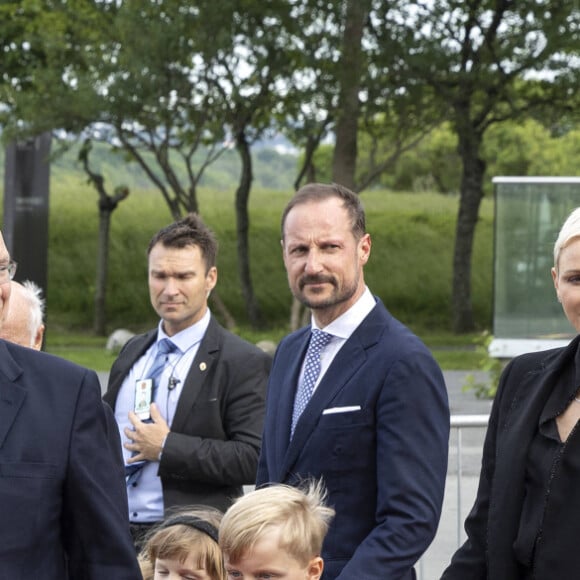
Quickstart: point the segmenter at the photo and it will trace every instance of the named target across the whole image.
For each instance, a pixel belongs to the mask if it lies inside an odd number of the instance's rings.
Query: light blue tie
[[[321,368],[320,356],[323,349],[332,339],[332,335],[323,331],[316,329],[312,329],[309,345],[306,354],[303,380],[299,385],[295,396],[291,428],[291,437],[293,436],[298,420],[306,407],[313,393]]]
[[[154,400],[159,384],[159,379],[168,361],[168,355],[178,350],[178,348],[170,339],[164,338],[158,342],[156,356],[146,378],[152,379],[153,387],[152,399]]]
[[[153,388],[152,391],[152,400],[154,400],[157,392],[161,375],[167,363],[169,355],[179,349],[171,340],[164,338],[159,341],[157,347],[157,353],[146,378],[151,379]],[[141,470],[148,461],[141,461],[135,464],[125,465],[125,473],[127,480],[127,485],[133,484],[139,477]]]

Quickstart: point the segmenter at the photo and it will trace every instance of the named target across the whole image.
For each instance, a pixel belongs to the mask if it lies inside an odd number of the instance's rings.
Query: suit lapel
[[[498,428],[504,432],[502,439],[502,446],[511,450],[508,454],[499,453],[499,457],[503,457],[507,460],[505,465],[497,464],[498,476],[503,468],[513,474],[515,457],[521,452],[521,462],[525,463],[528,447],[537,430],[541,414],[551,393],[557,382],[561,381],[568,384],[573,384],[576,379],[576,369],[573,361],[576,348],[576,343],[566,348],[558,357],[545,367],[527,372],[522,378],[518,387],[511,400],[511,404]]]
[[[208,381],[208,377],[212,376],[212,368],[215,363],[221,348],[220,327],[212,316],[210,323],[200,344],[184,383],[182,391],[180,395],[175,414],[172,423],[172,430],[180,431],[184,429],[187,423],[191,410],[200,394]]]
[[[540,415],[553,386],[553,372],[540,376],[536,373],[528,373],[521,381],[517,393],[512,402],[511,407],[499,427],[504,433],[501,443],[502,449],[509,449],[508,453],[503,455],[498,448],[498,457],[505,459],[505,465],[499,462],[496,469],[497,477],[503,477],[502,472],[507,469],[512,478],[516,465],[525,465],[529,445],[536,432]]]
[[[1,363],[0,374],[0,448],[2,448],[7,435],[27,395],[26,390],[23,388],[14,384],[14,381],[22,374],[22,369],[18,363],[13,359],[4,342],[0,340],[0,359]]]
[[[275,388],[280,397],[269,404],[269,411],[274,410],[273,417],[269,421],[275,434],[275,457],[281,459],[280,470],[288,461],[287,454],[290,448],[295,446],[297,430],[294,439],[290,443],[290,429],[295,395],[301,366],[308,345],[310,334],[308,327],[287,344],[288,360],[281,363],[284,367],[284,372],[281,384]],[[281,355],[282,361],[285,355]]]
[[[296,367],[293,373],[288,373],[289,378],[293,381],[292,385],[286,387],[283,392],[286,399],[281,402],[279,408],[289,410],[284,412],[287,424],[281,425],[284,429],[279,429],[279,437],[284,433],[286,444],[284,451],[280,456],[285,458],[281,467],[282,471],[280,480],[284,481],[285,477],[299,456],[301,451],[317,426],[322,413],[345,388],[360,388],[358,384],[351,383],[351,379],[366,361],[367,357],[366,350],[378,341],[384,331],[388,315],[382,304],[378,303],[376,307],[372,310],[338,352],[323,377],[297,424],[293,439],[288,445],[288,439],[294,398],[300,366],[306,350],[309,337],[308,332],[303,340],[302,354],[296,363]],[[291,398],[287,401],[287,394],[291,392]]]
[[[114,410],[119,391],[123,383],[136,361],[142,356],[155,340],[157,335],[157,329],[150,331],[131,340],[120,353],[115,363],[115,371],[114,376],[103,398]]]
[[[294,463],[318,424],[319,419],[323,411],[329,404],[348,384],[352,376],[366,360],[366,354],[359,341],[352,336],[340,349],[321,381],[297,423],[294,435],[288,447],[282,468],[286,474]],[[289,404],[291,410],[293,406],[293,397]]]

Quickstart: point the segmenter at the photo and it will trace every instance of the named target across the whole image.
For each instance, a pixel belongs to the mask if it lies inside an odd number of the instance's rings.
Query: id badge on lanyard
[[[149,378],[147,379],[140,379],[135,382],[134,413],[143,421],[150,419],[150,406],[152,401],[153,385],[153,380]]]

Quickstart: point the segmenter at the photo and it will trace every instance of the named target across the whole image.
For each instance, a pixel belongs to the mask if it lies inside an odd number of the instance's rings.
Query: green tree
[[[103,11],[95,11],[85,3],[79,3],[73,22],[65,6],[57,2],[50,5],[40,2],[4,2],[0,8],[0,20],[3,30],[0,48],[6,57],[0,67],[1,74],[0,89],[0,122],[4,127],[3,136],[4,140],[54,129],[53,121],[56,115],[51,98],[43,102],[49,95],[57,99],[63,95],[63,78],[53,78],[49,72],[54,67],[66,75],[67,67],[82,67],[81,45],[95,38],[95,29],[104,28],[110,21],[110,6],[103,6]],[[99,234],[94,311],[94,329],[97,334],[105,335],[105,314],[110,222],[112,213],[122,199],[126,198],[129,192],[126,187],[118,187],[112,196],[107,193],[102,176],[92,171],[89,164],[90,143],[86,143],[79,156],[89,180],[95,187],[99,196]],[[75,122],[75,108],[71,106],[66,121],[59,120],[56,127],[64,127]],[[88,115],[92,109],[90,101],[82,98],[78,101],[82,104],[82,116]],[[78,90],[82,94],[82,86],[67,87],[66,92]]]
[[[304,0],[294,5],[293,14],[298,25],[297,35],[302,51],[293,80],[293,98],[287,99],[284,114],[277,117],[281,129],[304,153],[295,184],[297,189],[304,180],[332,179],[360,192],[378,182],[382,173],[391,168],[402,153],[416,145],[442,118],[440,111],[436,116],[429,103],[433,100],[427,89],[419,85],[402,88],[399,76],[393,68],[397,58],[392,49],[389,10],[392,3],[375,0],[361,2],[338,0]],[[316,150],[328,137],[334,141],[330,175],[326,167],[318,167]],[[359,139],[365,139],[365,157],[359,155]]]
[[[291,15],[290,4],[284,0],[275,0],[266,4],[252,0],[242,0],[236,8],[237,12],[233,22],[232,32],[235,50],[228,48],[217,53],[217,66],[209,74],[219,91],[224,104],[224,121],[231,134],[241,161],[241,174],[235,197],[237,240],[238,271],[249,320],[254,327],[260,326],[262,321],[259,307],[253,288],[249,256],[250,245],[248,205],[253,178],[252,144],[272,129],[274,111],[278,108],[283,108],[288,92],[287,87],[281,91],[277,88],[281,83],[290,84],[299,51],[295,44],[294,22]]]
[[[173,216],[177,218],[184,212],[199,210],[197,187],[206,167],[225,151],[226,128],[223,122],[225,105],[209,73],[216,64],[216,52],[225,44],[232,46],[230,26],[233,15],[226,2],[199,2],[195,8],[186,6],[181,1],[104,3],[38,0],[30,3],[36,9],[17,15],[22,21],[22,46],[32,37],[45,56],[45,66],[27,67],[26,72],[31,77],[26,90],[12,92],[11,106],[4,120],[8,133],[21,135],[25,131],[64,130],[75,137],[84,131],[94,140],[124,149],[160,191]],[[208,24],[218,26],[217,10],[224,21],[221,27],[208,29]]]
[[[108,193],[103,176],[92,169],[90,162],[91,142],[87,139],[79,151],[78,158],[82,164],[85,172],[88,176],[89,181],[97,191],[98,195],[99,225],[99,235],[96,274],[94,328],[95,333],[102,336],[106,335],[106,295],[108,274],[111,218],[113,212],[118,206],[120,202],[127,198],[130,192],[128,186],[120,185],[115,188],[113,194]]]
[[[164,0],[160,2],[123,2],[110,9],[107,4],[79,0],[75,3],[39,1],[31,22],[40,35],[39,43],[52,64],[35,73],[30,90],[16,95],[9,119],[9,128],[16,134],[61,129],[121,148],[137,163],[162,195],[174,218],[190,211],[199,212],[198,185],[206,169],[227,150],[227,142],[232,139],[243,163],[236,196],[240,278],[250,320],[257,325],[259,312],[252,288],[249,264],[249,223],[247,207],[252,180],[250,144],[271,126],[271,113],[277,102],[274,86],[284,72],[291,70],[286,29],[292,22],[288,15],[289,3],[281,1],[264,6],[254,0],[198,2],[194,7],[177,0]],[[58,5],[59,21],[71,27],[79,5],[87,12],[87,19],[65,43],[60,36],[62,27],[46,26],[53,4]],[[63,48],[75,48],[77,56],[69,61],[65,58]],[[225,318],[231,320],[216,294],[212,293]]]
[[[531,117],[521,122],[507,122],[491,127],[485,137],[483,152],[487,167],[486,193],[491,191],[491,178],[499,175],[512,176],[525,175],[534,176],[574,176],[580,174],[576,160],[580,152],[580,130],[572,130],[560,135]]]
[[[398,29],[394,36],[398,41],[398,65],[406,85],[425,84],[431,88],[438,101],[439,110],[447,112],[458,139],[458,151],[462,165],[462,172],[453,264],[452,302],[454,331],[465,332],[474,328],[471,288],[471,262],[474,236],[483,190],[483,181],[486,167],[482,152],[484,136],[490,125],[527,115],[535,108],[565,111],[577,106],[578,66],[577,50],[580,12],[575,2],[554,2],[547,0],[442,0],[437,2],[400,1],[391,21],[391,30]]]
[[[358,130],[361,106],[360,95],[365,76],[362,72],[367,69],[366,55],[363,48],[364,29],[369,17],[372,0],[344,0],[344,24],[342,28],[342,34],[340,54],[340,66],[337,70],[337,78],[339,90],[335,129],[335,144],[332,167],[333,181],[340,183],[351,189],[355,189],[355,180],[357,156],[357,144]]]

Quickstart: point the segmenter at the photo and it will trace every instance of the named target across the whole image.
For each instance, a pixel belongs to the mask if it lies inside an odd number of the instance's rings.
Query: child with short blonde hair
[[[144,547],[139,557],[143,580],[165,580],[169,577],[193,577],[200,580],[226,580],[227,576],[225,570],[222,553],[218,543],[218,530],[222,515],[217,509],[199,507],[175,512],[158,525],[154,527],[147,537]]]
[[[333,509],[324,505],[326,495],[321,483],[310,482],[303,489],[280,484],[255,490],[239,498],[226,512],[220,525],[219,540],[229,577],[243,580],[258,577],[262,574],[279,575],[290,580],[317,580],[321,577],[324,564],[320,555],[323,541],[334,513]]]

